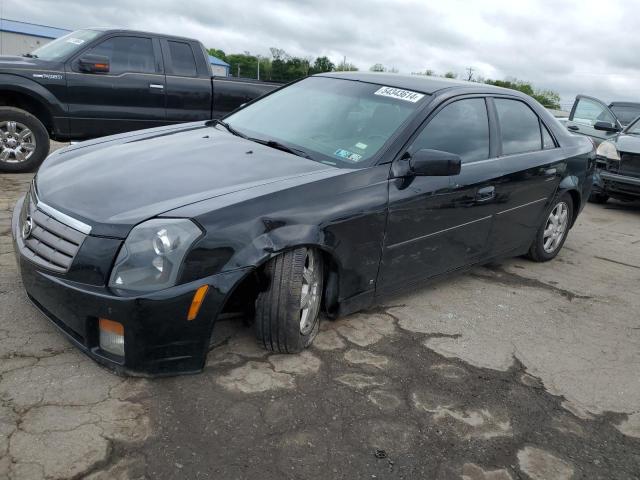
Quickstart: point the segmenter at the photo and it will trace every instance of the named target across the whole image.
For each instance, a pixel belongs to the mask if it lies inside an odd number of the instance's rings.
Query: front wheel
[[[49,140],[46,128],[36,117],[21,109],[10,107],[0,107],[0,171],[7,172],[26,172],[34,170],[45,158],[49,152]]]
[[[573,202],[572,197],[566,193],[555,199],[549,212],[536,235],[535,239],[528,252],[528,257],[534,261],[539,262],[544,262],[553,259],[559,252],[564,244],[573,219]]]
[[[265,268],[268,284],[267,288],[258,295],[256,302],[256,333],[258,340],[267,350],[282,353],[297,353],[310,345],[317,334],[319,326],[319,314],[321,305],[324,277],[322,257],[317,249],[303,247],[279,255],[270,261]]]

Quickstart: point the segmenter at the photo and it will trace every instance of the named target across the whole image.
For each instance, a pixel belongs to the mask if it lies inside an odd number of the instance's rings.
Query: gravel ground
[[[298,355],[269,355],[255,345],[252,329],[239,320],[223,321],[216,328],[218,346],[212,350],[203,374],[155,380],[127,379],[110,374],[74,349],[39,312],[28,303],[16,270],[10,236],[10,209],[30,180],[31,175],[0,175],[0,479],[77,478],[212,478],[305,478],[563,479],[640,479],[640,282],[640,204],[588,205],[556,261],[540,265],[518,258],[477,269],[388,300],[377,308],[332,322],[326,320],[312,349]]]

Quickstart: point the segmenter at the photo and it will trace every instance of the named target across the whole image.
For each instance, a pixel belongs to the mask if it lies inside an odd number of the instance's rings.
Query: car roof
[[[419,75],[406,75],[391,73],[365,72],[328,72],[315,75],[316,76],[327,77],[378,84],[382,86],[388,86],[415,91],[427,94],[432,94],[441,90],[458,88],[461,89],[476,89],[480,93],[494,93],[507,94],[517,96],[526,96],[517,91],[503,88],[481,83],[431,76]]]
[[[169,35],[161,33],[144,31],[127,29],[122,28],[102,27],[89,27],[84,30],[91,30],[98,31],[106,33],[118,33],[138,35],[152,36],[171,39],[177,39],[192,42],[197,40],[191,38],[173,35]]]
[[[631,102],[619,101],[615,101],[610,103],[610,107],[614,106],[625,107],[625,106],[630,107],[640,107],[640,102]]]

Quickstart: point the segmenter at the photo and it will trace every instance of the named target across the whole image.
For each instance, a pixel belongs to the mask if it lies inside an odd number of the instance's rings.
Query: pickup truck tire
[[[258,340],[267,350],[280,353],[298,353],[311,344],[319,330],[319,317],[323,288],[323,266],[322,257],[316,249],[303,247],[278,255],[267,264],[264,272],[268,283],[266,289],[259,293],[256,301],[255,318],[256,333]]]
[[[36,117],[21,109],[10,107],[0,107],[0,172],[30,172],[39,166],[49,153],[50,146],[48,133],[44,125]]]
[[[567,193],[564,193],[555,198],[546,214],[527,255],[532,260],[536,262],[545,262],[555,258],[563,246],[573,221],[573,201],[571,195]]]

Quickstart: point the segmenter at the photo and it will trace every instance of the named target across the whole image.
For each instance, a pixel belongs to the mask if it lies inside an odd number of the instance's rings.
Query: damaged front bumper
[[[22,252],[17,237],[20,233],[19,220],[23,199],[15,207],[12,220],[12,228],[14,248],[23,284],[30,299],[67,337],[71,342],[96,361],[119,373],[132,375],[155,376],[201,372],[204,365],[215,320],[222,309],[228,296],[238,282],[249,272],[250,268],[238,269],[160,291],[129,297],[115,295],[109,288],[70,280],[63,274],[48,271],[27,258]],[[119,322],[124,328],[124,356],[114,355],[102,349],[99,342],[99,318]],[[209,287],[196,319],[187,320],[189,309],[197,289],[205,284]]]

